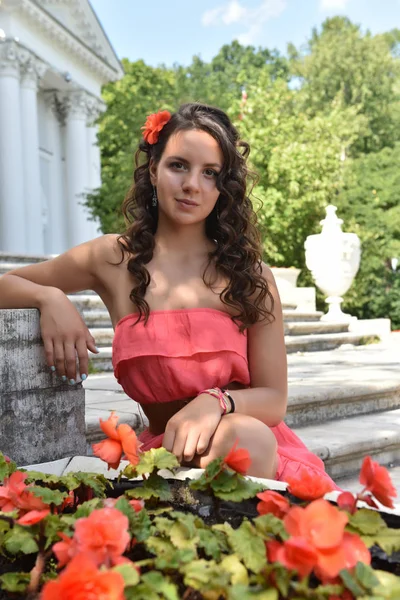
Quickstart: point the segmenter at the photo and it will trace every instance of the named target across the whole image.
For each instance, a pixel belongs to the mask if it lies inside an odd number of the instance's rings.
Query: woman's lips
[[[192,201],[186,200],[181,200],[177,199],[177,202],[183,206],[187,207],[189,208],[198,206],[197,204]]]

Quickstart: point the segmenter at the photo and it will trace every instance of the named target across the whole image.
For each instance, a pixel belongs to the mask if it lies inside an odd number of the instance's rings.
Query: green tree
[[[305,267],[304,242],[308,234],[317,232],[319,222],[324,215],[324,207],[332,201],[339,186],[342,167],[341,152],[354,141],[363,125],[363,117],[358,116],[355,107],[343,108],[338,101],[333,104],[331,111],[311,117],[303,109],[302,91],[290,89],[286,81],[278,80],[272,83],[264,73],[259,79],[257,86],[251,86],[243,120],[239,125],[243,136],[251,145],[250,163],[259,174],[259,182],[254,191],[254,196],[260,200],[257,204],[258,215],[264,242],[265,259],[276,266],[288,266]]]
[[[305,49],[301,51],[290,45],[291,69],[294,75],[298,77],[301,85],[306,93],[305,99],[307,106],[312,108],[316,113],[330,110],[330,104],[340,92],[346,106],[359,106],[361,113],[367,117],[368,126],[352,149],[362,153],[379,150],[386,146],[392,146],[396,140],[400,139],[399,120],[399,89],[395,86],[399,73],[399,60],[396,56],[400,34],[398,30],[379,35],[373,36],[368,31],[364,34],[358,25],[352,24],[347,17],[334,17],[324,21],[320,32],[315,29]]]
[[[345,298],[345,307],[354,314],[362,318],[383,317],[390,317],[395,328],[400,328],[400,270],[394,274],[391,267],[391,258],[400,258],[400,173],[399,169],[400,159],[400,142],[393,148],[385,148],[378,153],[371,153],[351,161],[345,172],[343,187],[335,203],[338,207],[338,213],[345,223],[346,230],[355,232],[360,238],[362,246],[362,258],[359,272],[352,287]]]

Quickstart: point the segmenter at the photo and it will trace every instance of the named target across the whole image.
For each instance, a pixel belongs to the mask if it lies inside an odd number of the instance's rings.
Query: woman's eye
[[[179,170],[179,168],[185,166],[182,163],[178,162],[172,162],[170,166],[174,168],[178,168]]]
[[[215,177],[219,176],[218,175],[218,173],[211,169],[206,169],[206,171],[207,175]]]

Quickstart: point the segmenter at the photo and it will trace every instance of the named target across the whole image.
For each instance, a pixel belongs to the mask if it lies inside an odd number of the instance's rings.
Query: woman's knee
[[[277,458],[276,459],[277,444],[276,439],[268,426],[253,417],[236,413],[223,417],[214,435],[206,452],[202,455],[196,457],[196,463],[203,468],[212,460],[220,456],[225,456],[232,447],[236,440],[238,440],[238,447],[248,449],[252,463],[248,474],[263,477],[275,477]]]

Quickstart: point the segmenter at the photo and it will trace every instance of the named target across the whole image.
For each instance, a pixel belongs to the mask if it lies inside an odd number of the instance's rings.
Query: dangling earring
[[[220,216],[220,204],[218,200],[217,207],[217,220],[219,220]]]
[[[153,186],[153,190],[152,205],[154,207],[158,206],[157,205],[158,200],[157,199],[157,194],[155,186]]]

